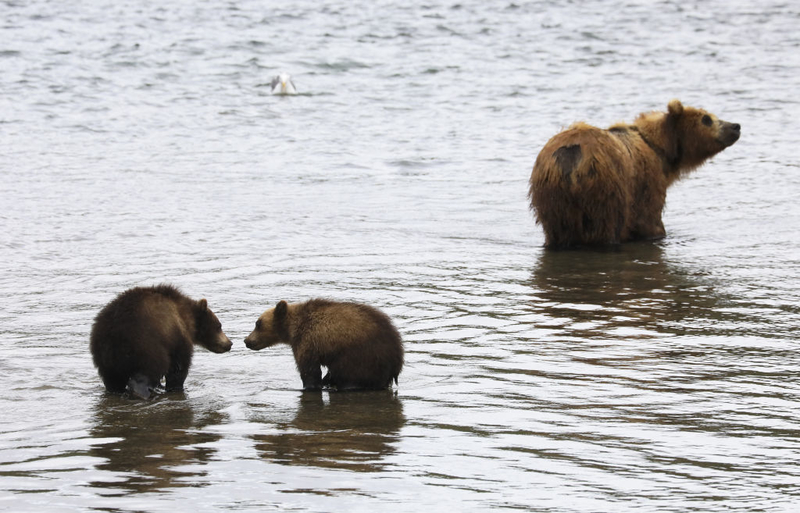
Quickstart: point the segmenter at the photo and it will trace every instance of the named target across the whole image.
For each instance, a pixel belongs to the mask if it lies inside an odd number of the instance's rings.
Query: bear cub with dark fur
[[[723,121],[705,110],[683,106],[679,100],[671,100],[667,112],[642,113],[632,124],[616,124],[606,130],[578,122],[549,140],[538,155],[529,182],[530,205],[544,230],[546,247],[559,248],[578,246],[618,244],[626,241],[662,238],[666,233],[661,219],[667,189],[671,184],[738,140],[740,135],[740,125]]]
[[[151,287],[136,287],[123,292],[102,309],[95,318],[90,337],[90,348],[94,363],[108,391],[119,393],[128,392],[139,398],[148,399],[166,376],[166,391],[182,391],[191,363],[194,343],[216,353],[224,353],[231,349],[232,343],[223,332],[220,321],[208,307],[206,299],[192,300],[170,285],[159,285]]]
[[[372,307],[358,303],[338,302],[321,299],[313,299],[306,302],[290,304],[281,300],[277,306],[264,312],[259,318],[252,333],[244,339],[246,346],[253,350],[259,350],[282,342],[291,346],[304,389],[313,390],[326,386],[340,390],[355,389],[385,389],[391,387],[392,380],[396,383],[404,362],[404,351],[400,335],[387,315]],[[321,366],[326,366],[328,373],[322,378]]]

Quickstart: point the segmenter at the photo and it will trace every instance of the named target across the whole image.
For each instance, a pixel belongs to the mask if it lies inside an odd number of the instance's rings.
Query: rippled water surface
[[[792,2],[316,2],[291,1],[61,2],[5,0],[0,12],[0,509],[19,511],[110,510],[466,511],[511,510],[574,512],[796,511],[800,500],[800,346],[800,179],[796,140],[800,131],[800,8]],[[604,251],[546,252],[524,196],[537,150],[558,130],[579,118],[602,127],[656,109],[676,97],[742,125],[742,140],[669,191],[665,240]],[[139,402],[105,394],[88,352],[88,334],[97,311],[125,288],[171,281],[193,298],[207,297],[236,346],[226,355],[197,351],[185,392]],[[295,301],[317,296],[370,303],[390,313],[404,337],[408,361],[394,392],[303,394],[288,346],[249,352],[242,343],[260,312],[280,299]],[[268,83],[281,70],[293,74],[299,96],[271,96]]]

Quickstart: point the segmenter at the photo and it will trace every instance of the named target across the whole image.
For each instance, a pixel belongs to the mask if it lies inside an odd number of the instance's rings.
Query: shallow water
[[[624,3],[394,3],[208,2],[7,2],[0,3],[0,356],[0,509],[19,511],[100,510],[141,511],[175,510],[410,511],[446,507],[460,511],[794,511],[800,500],[799,340],[800,282],[797,134],[800,130],[800,8],[782,2]],[[664,241],[591,252],[544,252],[542,234],[526,206],[527,179],[538,149],[560,128],[578,119],[602,126],[664,107],[673,96],[743,126],[742,140],[669,191]],[[184,394],[165,394],[147,404],[105,394],[88,353],[88,332],[98,310],[125,288],[170,281],[195,298],[206,297],[236,346],[224,356],[197,351]],[[407,364],[394,392],[304,394],[288,347],[249,352],[242,343],[260,312],[281,299],[300,300],[317,296],[370,303],[392,315],[406,342]],[[272,97],[267,84],[281,69],[291,73],[301,95]]]

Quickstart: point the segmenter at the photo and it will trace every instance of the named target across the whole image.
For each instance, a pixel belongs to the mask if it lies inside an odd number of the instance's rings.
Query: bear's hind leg
[[[322,382],[323,386],[335,390],[339,391],[346,390],[352,390],[362,388],[355,383],[347,379],[341,379],[341,374],[332,375],[331,371],[328,371]]]
[[[358,390],[383,390],[391,387],[393,376],[389,369],[382,365],[375,366],[365,365],[365,362],[360,362],[356,365],[347,365],[355,363],[352,361],[344,364],[340,361],[335,364],[330,372],[331,377],[329,385],[339,391]]]
[[[135,397],[145,400],[150,398],[158,383],[153,383],[149,377],[139,373],[137,373],[129,378],[127,385],[127,391]]]

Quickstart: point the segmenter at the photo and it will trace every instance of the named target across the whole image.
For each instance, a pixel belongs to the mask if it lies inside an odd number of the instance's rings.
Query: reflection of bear
[[[341,389],[381,389],[391,387],[392,380],[396,382],[403,365],[404,354],[400,335],[388,317],[377,309],[361,304],[314,299],[303,303],[288,304],[281,300],[275,308],[267,310],[259,317],[254,330],[244,341],[248,348],[258,350],[280,343],[285,343],[291,346],[305,389],[318,389],[325,385]],[[320,365],[328,368],[328,374],[322,380]]]
[[[138,287],[125,291],[103,308],[95,319],[90,338],[90,347],[94,363],[108,391],[120,393],[128,388],[133,395],[146,399],[166,375],[166,390],[182,390],[191,362],[194,344],[198,344],[216,353],[230,351],[232,344],[222,331],[220,322],[208,307],[205,298],[195,302],[170,285],[161,285],[153,287]]]
[[[143,407],[115,395],[105,394],[98,398],[91,420],[93,424],[90,433],[93,441],[90,455],[104,460],[96,465],[97,469],[112,474],[116,479],[103,479],[89,483],[93,488],[102,489],[101,495],[123,494],[129,492],[153,492],[172,487],[195,486],[206,472],[205,464],[214,454],[213,444],[219,440],[221,436],[203,429],[206,425],[225,424],[227,419],[219,411],[216,404],[192,403],[182,396],[164,396]]]
[[[342,393],[330,392],[325,402],[322,392],[307,392],[301,395],[296,415],[291,422],[279,422],[276,429],[269,429],[270,434],[257,434],[252,436],[256,443],[255,447],[263,457],[284,465],[313,465],[318,467],[342,469],[361,472],[375,472],[381,469],[385,458],[394,453],[398,435],[406,421],[403,411],[402,403],[391,390]],[[267,417],[274,415],[274,409],[265,409]]]
[[[642,242],[627,244],[613,250],[605,249],[575,253],[542,252],[532,274],[530,283],[537,299],[531,305],[533,311],[543,316],[542,326],[554,337],[565,336],[587,341],[600,339],[606,341],[618,338],[628,341],[635,337],[652,337],[653,333],[685,335],[695,328],[707,335],[727,329],[718,310],[722,298],[713,280],[701,277],[698,271],[685,268],[677,261],[667,258],[661,245]]]
[[[530,179],[529,198],[537,220],[544,229],[546,247],[615,244],[632,240],[662,238],[665,232],[661,218],[667,187],[714,155],[736,142],[740,134],[740,126],[720,120],[703,110],[683,106],[677,99],[669,102],[668,113],[656,112],[642,114],[631,124],[617,124],[605,130],[582,123],[577,123],[550,139],[538,155]]]

